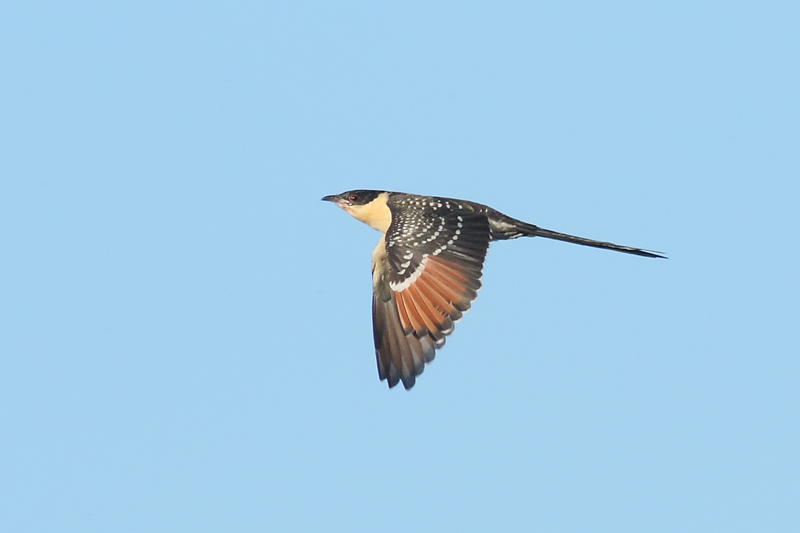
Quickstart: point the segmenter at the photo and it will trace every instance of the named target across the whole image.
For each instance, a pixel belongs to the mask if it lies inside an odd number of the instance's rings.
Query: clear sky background
[[[800,532],[800,239],[800,8],[796,2],[141,2],[3,2],[0,17],[0,532],[420,531]],[[670,260],[653,260],[538,239],[495,243],[489,252],[480,297],[411,392],[379,382],[372,347],[369,258],[379,235],[319,198],[353,188],[376,188],[471,199],[546,228],[666,252]]]

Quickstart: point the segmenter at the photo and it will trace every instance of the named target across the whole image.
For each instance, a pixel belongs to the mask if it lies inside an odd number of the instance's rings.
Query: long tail
[[[507,238],[517,236],[525,236],[540,237],[593,247],[621,252],[645,257],[656,258],[668,258],[664,253],[632,247],[570,235],[546,229],[514,219],[506,216],[505,223],[511,222],[513,226],[513,230],[509,232]]]
[[[594,240],[553,231],[538,227],[530,236],[536,236],[593,247],[637,255],[645,257],[656,258],[668,258],[665,254],[658,252],[601,241]]]

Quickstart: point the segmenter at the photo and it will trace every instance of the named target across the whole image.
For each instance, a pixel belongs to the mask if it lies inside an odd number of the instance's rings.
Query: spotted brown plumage
[[[452,333],[455,323],[470,306],[480,287],[483,264],[490,241],[513,239],[524,236],[537,236],[647,257],[660,258],[666,257],[659,253],[551,231],[509,217],[487,206],[467,201],[383,191],[355,190],[322,198],[336,204],[350,214],[383,234],[374,251],[372,259],[373,283],[373,331],[379,377],[393,387],[401,381],[406,389],[410,389],[426,364],[434,359],[435,351],[444,345],[446,336]]]

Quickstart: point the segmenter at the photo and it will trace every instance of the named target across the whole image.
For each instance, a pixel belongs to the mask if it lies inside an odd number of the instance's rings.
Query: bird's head
[[[334,203],[342,209],[348,210],[356,206],[362,206],[368,204],[380,195],[382,191],[366,190],[352,190],[336,195],[323,196],[322,201],[329,201]]]
[[[391,216],[386,203],[388,197],[388,193],[384,191],[368,190],[350,190],[337,195],[331,195],[323,197],[322,200],[332,202],[339,207],[355,218],[380,231],[385,232],[391,220]]]

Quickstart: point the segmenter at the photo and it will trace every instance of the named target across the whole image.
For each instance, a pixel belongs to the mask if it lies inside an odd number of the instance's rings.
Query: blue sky
[[[0,531],[69,531],[796,531],[800,530],[800,372],[798,252],[800,149],[800,8],[793,2],[544,2],[43,2],[6,2],[0,9],[0,409]],[[386,189],[471,199],[548,229],[667,252],[669,261],[657,261],[533,238],[495,244],[490,248],[479,298],[411,392],[379,382],[371,343],[369,256],[379,234],[318,199],[352,188]]]

